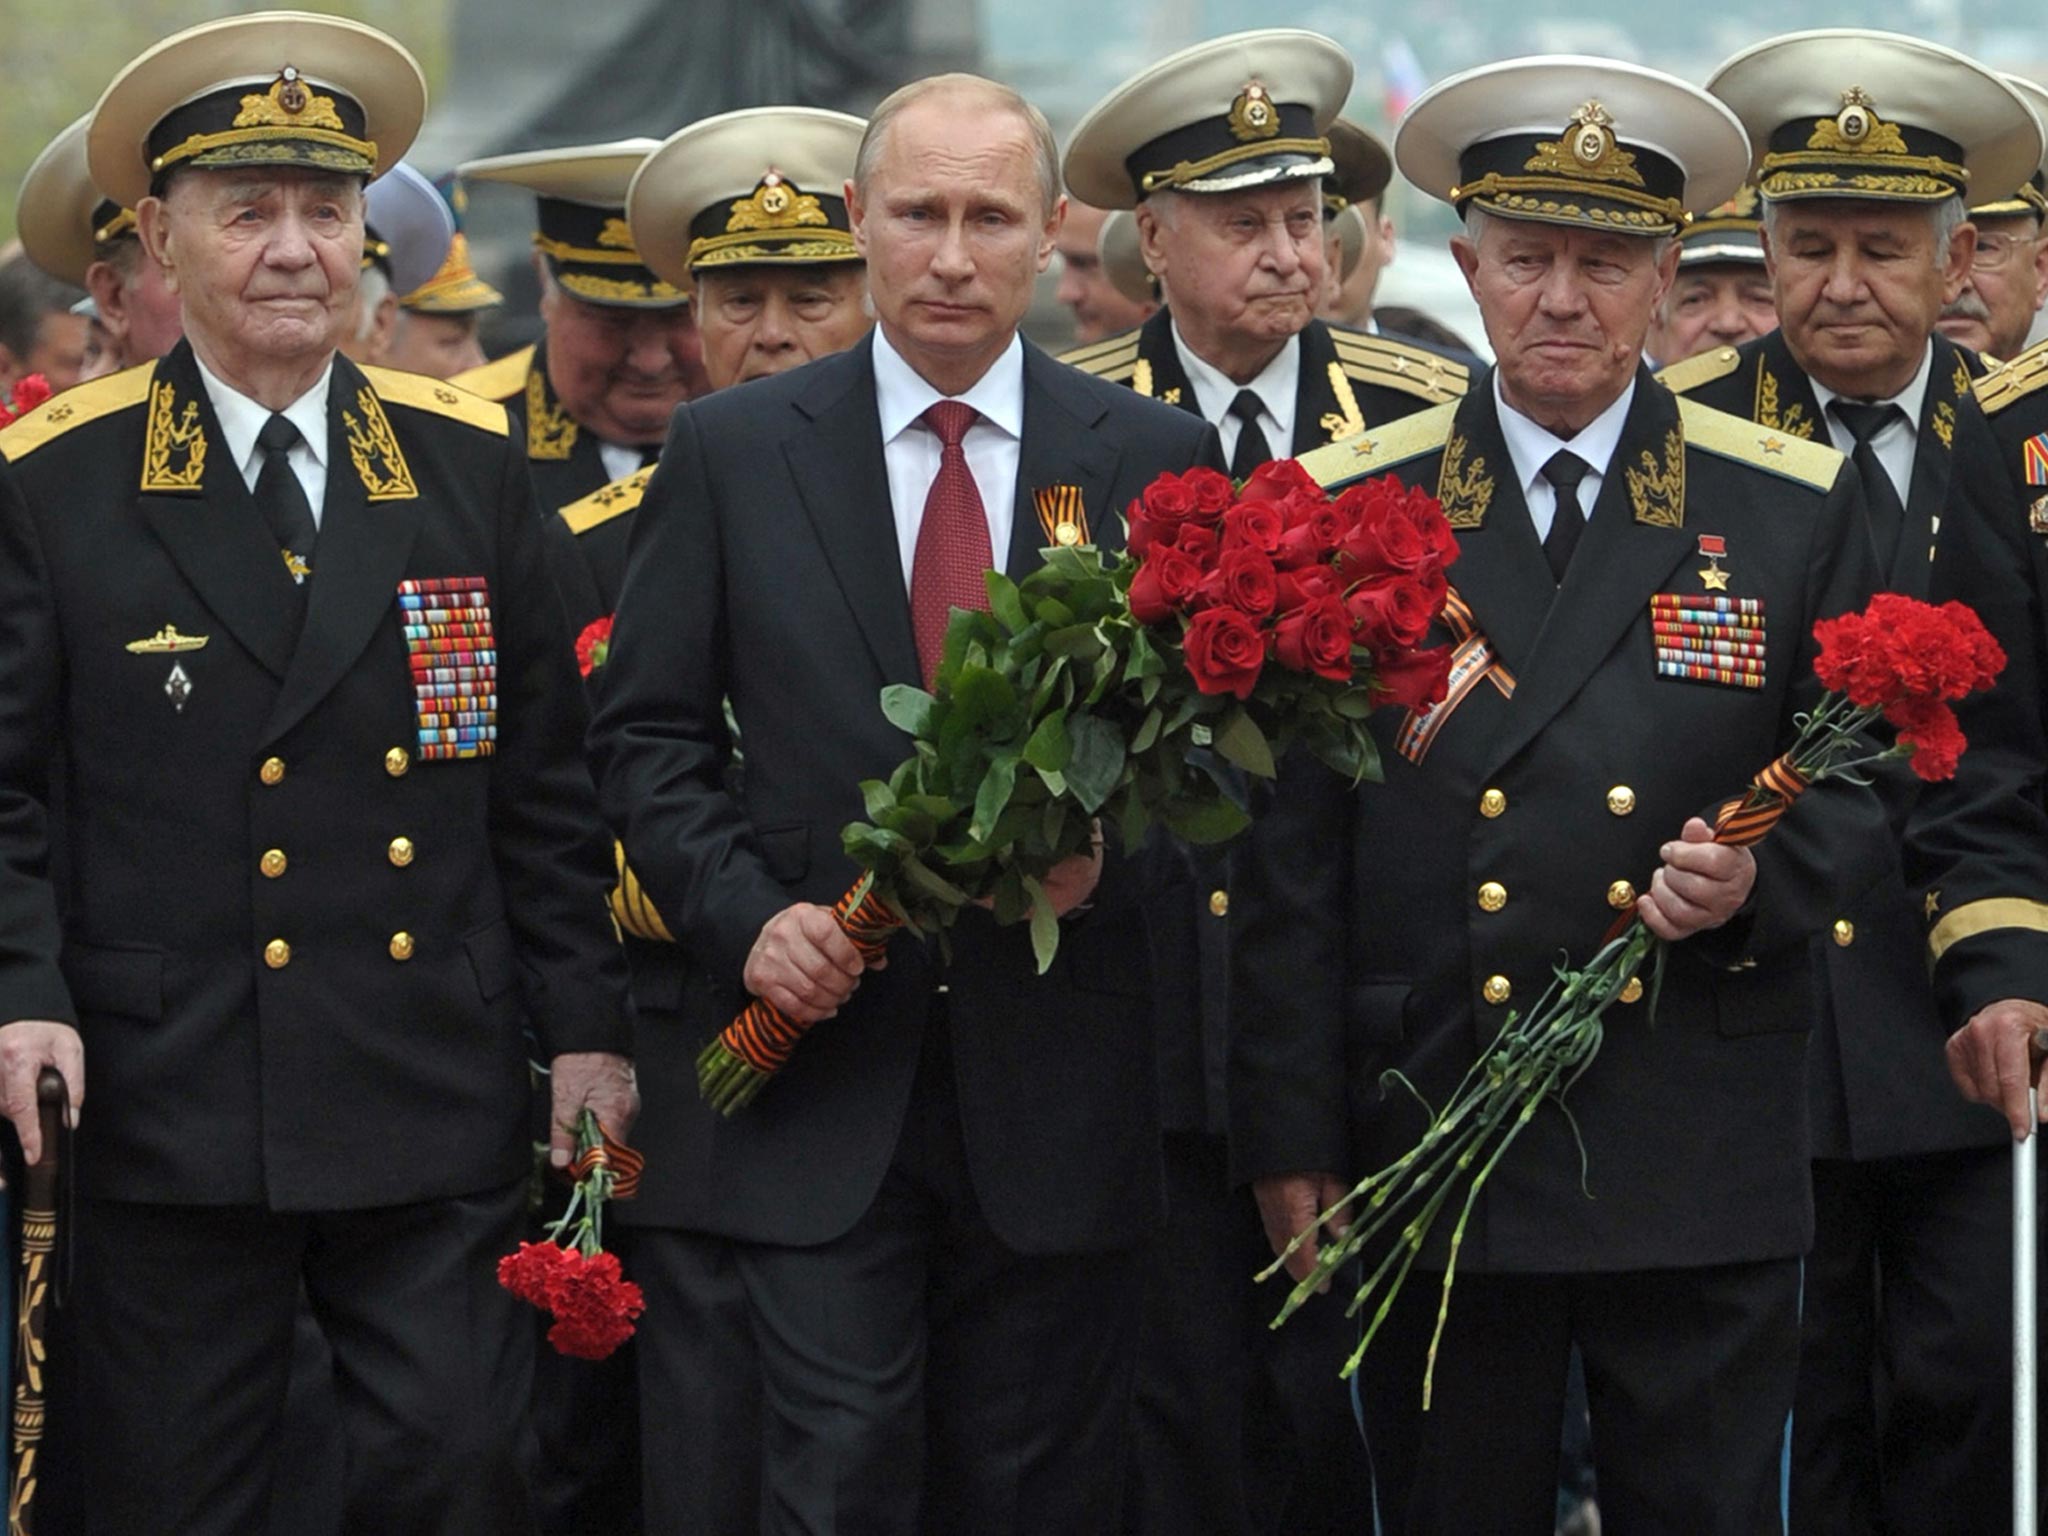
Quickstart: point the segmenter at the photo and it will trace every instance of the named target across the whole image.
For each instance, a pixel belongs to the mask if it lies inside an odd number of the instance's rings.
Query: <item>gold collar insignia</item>
[[[1366,426],[1349,378],[1341,364],[1333,361],[1328,366],[1328,374],[1332,389],[1339,406],[1339,411],[1325,413],[1320,419],[1320,426],[1328,435],[1328,440],[1334,442],[1363,433]]]
[[[351,459],[371,502],[417,498],[417,490],[391,425],[374,391],[366,386],[358,392],[356,404],[362,415],[344,408],[343,419]]]
[[[1482,526],[1493,494],[1494,481],[1486,471],[1484,456],[1473,458],[1468,467],[1464,462],[1467,446],[1465,437],[1454,428],[1444,448],[1436,494],[1453,529],[1476,529]]]
[[[1640,468],[1625,467],[1625,477],[1637,522],[1649,526],[1678,529],[1683,527],[1685,490],[1684,441],[1681,429],[1675,426],[1667,433],[1661,466],[1652,450],[1644,449],[1640,455]]]
[[[1812,439],[1815,424],[1806,419],[1804,404],[1795,404],[1781,413],[1779,380],[1760,359],[1754,414],[1755,421],[1768,429],[1804,439]]]
[[[527,423],[527,453],[530,460],[562,461],[570,458],[579,433],[578,424],[566,411],[555,403],[537,354],[528,375],[525,392]]]
[[[197,398],[187,399],[179,412],[176,385],[167,379],[152,384],[147,422],[141,488],[145,492],[191,492],[201,488],[207,445]]]

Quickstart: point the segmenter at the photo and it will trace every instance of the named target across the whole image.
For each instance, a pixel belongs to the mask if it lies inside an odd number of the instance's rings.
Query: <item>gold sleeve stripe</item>
[[[1134,334],[1125,345],[1111,348],[1089,347],[1060,355],[1060,361],[1097,377],[1114,378],[1127,378],[1134,369],[1139,357],[1138,339]]]
[[[50,399],[0,432],[0,455],[17,462],[41,446],[86,423],[143,404],[148,395],[156,363],[150,362],[77,386]]]
[[[1077,345],[1060,354],[1059,360],[1077,366],[1087,366],[1094,358],[1114,354],[1128,348],[1134,355],[1141,341],[1141,330],[1134,328],[1096,341]]]
[[[1301,455],[1297,461],[1323,486],[1330,487],[1385,470],[1443,447],[1449,436],[1459,402],[1453,400]]]
[[[1930,961],[1938,963],[1946,951],[1961,941],[1987,933],[2003,930],[2027,930],[2048,933],[2048,904],[2024,898],[2000,897],[1968,902],[1945,915],[1930,932],[1928,942]]]
[[[1687,445],[1826,491],[1832,487],[1845,458],[1830,446],[1768,429],[1744,418],[1713,409],[1681,395],[1677,401]]]
[[[1659,370],[1654,377],[1675,393],[1681,394],[1727,375],[1736,369],[1740,361],[1738,352],[1732,347],[1720,347],[1675,362]]]
[[[675,942],[659,912],[627,864],[622,845],[615,842],[615,859],[619,882],[611,894],[611,905],[614,917],[624,931],[644,940],[671,943]]]
[[[509,419],[504,405],[477,395],[455,384],[417,374],[370,365],[360,365],[380,400],[444,416],[502,437],[509,435]]]
[[[531,344],[495,360],[455,375],[449,382],[483,398],[502,402],[516,397],[523,391],[536,348]]]

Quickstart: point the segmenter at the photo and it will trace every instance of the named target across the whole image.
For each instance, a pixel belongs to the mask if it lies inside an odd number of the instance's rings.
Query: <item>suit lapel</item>
[[[1431,487],[1456,521],[1461,554],[1448,574],[1504,664],[1519,674],[1535,643],[1555,591],[1499,422],[1493,390],[1483,383],[1468,394],[1458,408],[1437,483]],[[1483,486],[1484,510],[1479,514],[1473,496]],[[1458,480],[1469,494],[1460,497],[1449,482]]]
[[[1123,533],[1117,518],[1123,509],[1110,507],[1108,500],[1121,450],[1094,430],[1106,411],[1081,381],[1087,376],[1060,364],[1026,341],[1024,348],[1024,413],[1011,536],[1002,569],[1016,579],[1040,565],[1043,551],[1051,541],[1038,507],[1038,495],[1063,486],[1078,489],[1090,539],[1107,548],[1121,547]]]
[[[281,679],[286,673],[297,637],[301,609],[278,548],[228,451],[187,342],[182,342],[155,367],[143,466],[138,466],[144,487],[137,504],[142,517],[211,612],[262,666]],[[202,455],[198,482],[190,487],[150,489],[149,457],[163,446],[161,437],[195,419],[202,434],[196,451]],[[177,449],[168,464],[174,471],[190,465],[191,446]]]
[[[1969,372],[1958,349],[1938,332],[1933,338],[1930,374],[1922,405],[1904,522],[1885,582],[1889,590],[1924,599],[1930,590],[1932,553],[1953,470],[1954,442],[1960,411],[1966,407],[1969,388]]]
[[[1519,679],[1504,732],[1492,745],[1491,763],[1502,764],[1540,731],[1570,701],[1646,611],[1650,598],[1690,548],[1692,536],[1682,525],[1683,500],[1678,503],[1679,522],[1650,522],[1638,516],[1638,491],[1630,485],[1631,472],[1641,479],[1684,459],[1682,430],[1674,398],[1644,370],[1638,373],[1635,393],[1619,443],[1604,475],[1598,500]]]
[[[1330,368],[1338,362],[1335,346],[1323,321],[1311,320],[1301,333],[1291,454],[1297,456],[1333,441],[1329,429],[1323,425],[1325,416],[1344,416],[1343,410],[1331,383]]]
[[[282,736],[319,703],[356,661],[381,623],[391,614],[423,515],[418,495],[373,503],[352,460],[343,412],[364,416],[357,395],[370,387],[350,361],[335,356],[328,403],[327,483],[304,628],[265,730],[266,741]]]
[[[839,586],[847,597],[877,665],[889,681],[918,684],[921,679],[881,439],[870,339],[818,367],[816,381],[794,406],[813,422],[813,431],[792,435],[783,450],[801,501]]]
[[[1142,370],[1132,378],[1133,387],[1140,393],[1199,416],[1202,409],[1187,375],[1172,332],[1170,312],[1163,306],[1144,322],[1140,330],[1139,359]]]

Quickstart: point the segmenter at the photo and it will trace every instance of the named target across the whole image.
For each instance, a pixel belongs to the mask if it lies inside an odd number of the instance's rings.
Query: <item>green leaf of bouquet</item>
[[[1024,920],[1031,899],[1021,870],[1011,865],[1003,870],[991,893],[992,914],[997,922],[1004,925],[1012,924]]]
[[[1125,799],[1118,821],[1119,837],[1125,848],[1137,848],[1141,846],[1153,822],[1153,816],[1141,794],[1129,793]]]
[[[897,797],[890,785],[878,780],[863,780],[859,787],[863,797],[865,811],[870,821],[879,821],[897,805]]]
[[[956,907],[965,905],[970,900],[966,892],[939,874],[921,859],[913,857],[905,860],[898,871],[898,878],[904,888],[947,906]]]
[[[1096,715],[1075,714],[1068,717],[1067,729],[1072,745],[1072,755],[1065,772],[1066,784],[1083,808],[1091,814],[1098,811],[1116,787],[1125,765],[1126,751],[1123,732],[1112,722]]]
[[[1134,754],[1146,752],[1156,743],[1164,722],[1164,712],[1155,706],[1150,709],[1130,743],[1130,751]]]
[[[951,698],[953,714],[959,722],[971,729],[984,728],[1000,720],[1016,707],[1016,693],[1011,681],[1000,672],[986,665],[964,664],[954,681]]]
[[[1028,627],[1029,621],[1016,583],[1000,571],[992,569],[986,573],[986,585],[990,602],[990,609],[995,619],[1014,635]]]
[[[976,794],[974,815],[969,830],[970,837],[985,842],[990,842],[998,819],[1009,804],[1015,781],[1019,758],[1015,753],[1006,753],[991,761]]]
[[[1144,628],[1138,625],[1132,629],[1124,678],[1125,682],[1164,676],[1166,669],[1165,659]]]
[[[1024,760],[1044,773],[1062,773],[1071,757],[1071,745],[1066,728],[1066,710],[1060,707],[1043,717],[1023,748]]]
[[[1066,801],[1061,798],[1053,798],[1046,803],[1041,814],[1040,834],[1047,846],[1057,846],[1065,826],[1068,808]]]
[[[1045,638],[1045,648],[1050,654],[1078,659],[1092,659],[1102,654],[1104,647],[1093,623],[1071,623],[1050,631]]]
[[[881,690],[881,708],[886,718],[900,729],[913,736],[923,738],[930,735],[936,702],[932,695],[917,687],[901,684],[891,684]]]
[[[1338,693],[1330,700],[1331,709],[1342,718],[1353,720],[1365,720],[1373,711],[1374,707],[1369,688],[1351,688]]]
[[[1250,824],[1250,816],[1233,801],[1219,793],[1213,798],[1170,800],[1163,809],[1164,820],[1174,833],[1188,842],[1203,845],[1226,842],[1242,833]]]
[[[1069,627],[1075,623],[1076,616],[1074,610],[1059,598],[1047,595],[1038,598],[1032,608],[1033,616],[1050,629]]]
[[[1036,878],[1025,876],[1023,883],[1030,902],[1030,930],[1037,971],[1042,975],[1048,971],[1057,953],[1059,937],[1059,921],[1044,887]]]
[[[1244,709],[1240,708],[1231,711],[1214,729],[1212,743],[1217,752],[1230,762],[1250,773],[1268,779],[1275,777],[1277,771],[1271,747],[1259,726]]]
[[[924,847],[934,843],[938,832],[938,823],[932,816],[913,807],[899,803],[883,813],[878,819],[881,826],[904,837],[914,846]]]

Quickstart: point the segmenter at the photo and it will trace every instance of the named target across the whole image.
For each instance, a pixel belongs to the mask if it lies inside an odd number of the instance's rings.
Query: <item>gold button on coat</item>
[[[1484,882],[1478,889],[1477,896],[1478,904],[1483,911],[1490,913],[1499,912],[1507,903],[1507,891],[1501,883],[1493,881]]]
[[[1838,919],[1832,926],[1832,938],[1838,946],[1846,947],[1852,944],[1855,938],[1855,926],[1849,919]]]
[[[281,938],[269,941],[263,952],[265,962],[271,969],[281,969],[290,963],[291,955],[291,946]]]
[[[384,767],[388,775],[395,778],[403,776],[409,770],[410,760],[408,752],[404,748],[395,747],[388,750],[384,759]]]
[[[408,837],[400,836],[391,840],[387,851],[389,860],[392,865],[402,868],[411,864],[415,856],[414,846]]]
[[[1508,979],[1501,975],[1496,974],[1488,978],[1483,986],[1482,993],[1488,1003],[1498,1005],[1506,1002],[1510,996],[1511,988]]]
[[[1616,910],[1626,910],[1634,905],[1638,893],[1628,880],[1616,880],[1607,889],[1606,897],[1608,904]]]
[[[1503,814],[1507,807],[1507,798],[1503,792],[1496,788],[1488,788],[1481,796],[1479,807],[1482,816],[1489,819],[1495,818]]]
[[[1606,796],[1606,805],[1611,814],[1618,816],[1625,816],[1632,813],[1636,805],[1636,795],[1632,788],[1624,784],[1611,787]]]
[[[282,875],[288,867],[288,860],[282,850],[274,848],[265,852],[261,857],[259,867],[264,876],[274,879]]]
[[[1644,985],[1639,977],[1631,977],[1617,996],[1621,1004],[1632,1004],[1640,1000],[1644,992]]]
[[[259,777],[265,785],[277,785],[285,775],[285,763],[280,757],[272,756],[264,761],[259,771]]]
[[[410,959],[414,953],[415,943],[413,936],[409,932],[399,931],[392,936],[388,946],[390,957],[397,961],[404,961]]]
[[[1218,889],[1212,892],[1208,900],[1208,909],[1213,916],[1220,918],[1228,917],[1230,902],[1228,890]]]

